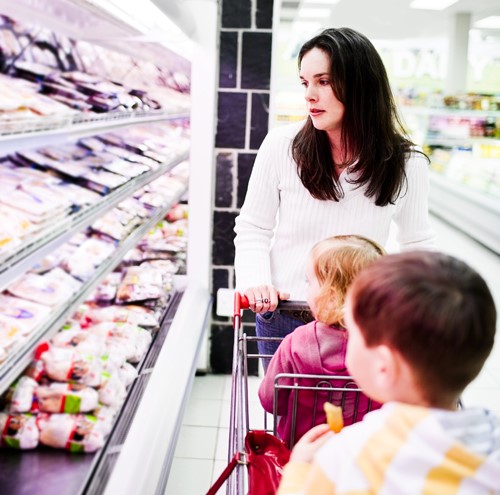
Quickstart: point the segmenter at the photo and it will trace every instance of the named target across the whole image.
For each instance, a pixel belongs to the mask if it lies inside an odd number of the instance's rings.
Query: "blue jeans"
[[[305,324],[300,320],[287,315],[277,312],[268,312],[260,314],[256,314],[256,335],[260,338],[267,338],[271,337],[283,339],[286,336],[294,331],[298,327]],[[272,356],[275,352],[280,344],[280,340],[257,340],[259,354],[268,355]],[[266,372],[270,361],[270,358],[262,358],[262,364]]]

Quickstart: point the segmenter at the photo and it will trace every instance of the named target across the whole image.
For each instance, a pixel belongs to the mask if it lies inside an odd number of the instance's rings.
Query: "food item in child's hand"
[[[343,427],[343,418],[342,411],[341,407],[332,404],[328,402],[324,402],[324,408],[326,415],[326,419],[327,423],[332,431],[336,433],[340,432]]]

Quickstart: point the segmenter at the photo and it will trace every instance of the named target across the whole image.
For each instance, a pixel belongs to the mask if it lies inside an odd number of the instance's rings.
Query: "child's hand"
[[[320,424],[308,431],[297,443],[293,449],[291,454],[290,461],[311,463],[315,453],[332,435],[328,425],[326,424]]]

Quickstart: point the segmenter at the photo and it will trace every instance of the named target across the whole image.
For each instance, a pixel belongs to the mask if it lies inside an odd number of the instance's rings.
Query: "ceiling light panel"
[[[297,21],[297,20],[293,23],[292,27],[295,32],[298,32],[302,34],[305,32],[309,32],[311,33],[317,31],[322,28],[321,27],[321,23],[319,22],[307,21]]]
[[[413,0],[410,5],[410,7],[415,9],[434,10],[443,10],[449,7],[459,0]]]
[[[307,6],[315,4],[316,5],[330,5],[330,6],[334,4],[339,3],[340,0],[302,0],[302,5],[307,5]]]
[[[491,16],[478,20],[478,21],[474,23],[475,28],[486,29],[500,29],[500,16]]]
[[[323,19],[329,17],[331,12],[330,9],[326,8],[301,7],[298,13],[298,17],[304,19],[304,18],[313,19],[319,19],[317,18]]]

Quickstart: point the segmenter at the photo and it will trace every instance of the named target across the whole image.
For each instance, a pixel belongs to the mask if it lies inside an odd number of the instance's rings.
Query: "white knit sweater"
[[[310,250],[315,243],[329,236],[347,234],[359,234],[386,245],[392,220],[397,226],[397,239],[401,250],[433,247],[434,235],[428,221],[428,163],[422,155],[414,154],[407,162],[408,185],[402,192],[395,204],[382,207],[376,206],[373,198],[368,198],[364,195],[365,187],[357,188],[346,180],[355,176],[346,169],[339,178],[345,195],[339,202],[315,200],[301,183],[295,163],[291,156],[291,142],[304,122],[300,122],[275,128],[269,132],[262,144],[255,161],[244,203],[236,220],[235,257],[236,284],[239,291],[258,285],[272,285],[279,290],[289,292],[292,300],[305,300],[305,266]]]

